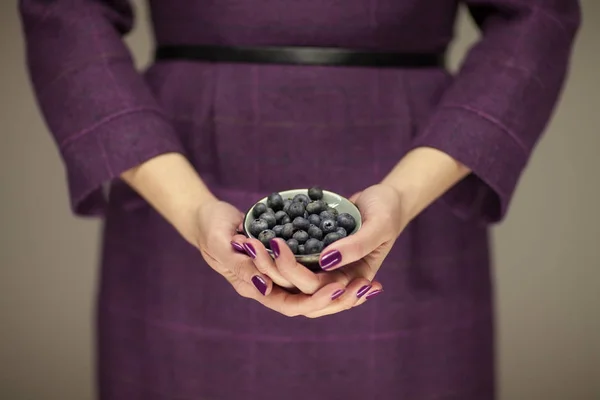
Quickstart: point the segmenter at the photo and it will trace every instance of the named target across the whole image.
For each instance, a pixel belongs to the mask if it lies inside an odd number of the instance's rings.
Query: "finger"
[[[273,286],[273,282],[270,277],[260,272],[249,258],[245,255],[240,254],[236,254],[228,258],[225,258],[227,272],[225,274],[229,273],[231,276],[224,275],[239,293],[245,297],[264,296],[268,296],[272,290]],[[254,288],[254,295],[241,292],[239,282]]]
[[[360,306],[362,304],[366,301],[368,296],[372,296],[372,293],[379,292],[383,290],[381,282],[376,281],[372,281],[369,285],[365,286],[361,286],[356,293],[357,300],[353,306],[354,307]]]
[[[342,266],[359,260],[371,253],[385,242],[381,232],[381,224],[375,219],[364,222],[362,226],[357,232],[338,241],[325,248],[322,253],[319,262],[322,269],[328,271],[336,269]]]
[[[361,192],[357,192],[350,197],[348,199],[350,202],[355,203],[359,196],[360,196]]]
[[[243,229],[243,220],[242,220],[236,229],[236,232],[240,234],[243,234],[244,230]]]
[[[307,295],[302,293],[298,294],[292,294],[281,288],[274,287],[270,295],[266,297],[257,297],[256,300],[267,307],[284,315],[289,317],[304,316],[317,312],[329,306],[334,301],[339,292],[344,290],[344,286],[335,282],[325,286],[312,295]]]
[[[290,289],[295,288],[295,285],[285,278],[277,269],[271,256],[260,241],[256,239],[245,238],[243,245],[246,252],[252,259],[255,266],[261,273],[270,277],[277,286]]]
[[[242,235],[235,235],[232,239],[231,244],[234,251],[241,254],[247,255],[246,251],[243,245],[243,244],[246,239],[246,237]]]
[[[344,279],[344,276],[340,279],[331,275],[325,274],[316,274],[297,262],[295,256],[287,245],[284,240],[277,238],[270,241],[270,245],[275,257],[275,265],[282,277],[296,287],[302,292],[306,294],[313,294],[320,288],[335,281],[339,282],[345,286],[351,279]]]
[[[273,283],[271,277],[259,271],[248,256],[243,244],[246,237],[242,235],[234,235],[230,243],[232,251],[225,251],[219,246],[220,250],[218,250],[217,258],[228,272],[239,281],[247,284],[251,286],[263,296],[268,295],[272,289]],[[231,282],[237,290],[235,283]],[[231,277],[225,277],[229,279]]]
[[[362,278],[357,278],[348,285],[345,291],[327,307],[315,313],[308,315],[309,318],[316,318],[334,314],[346,311],[359,305],[364,303],[366,297],[369,293],[382,290],[382,286],[380,282],[376,281],[370,282],[369,280]]]
[[[372,299],[380,294],[384,292],[383,288],[378,288],[380,289],[372,289],[362,298],[359,301],[354,307],[359,306],[365,302]]]
[[[259,271],[246,254],[242,254],[239,250],[240,241],[246,238],[241,235],[232,235],[233,232],[222,230],[208,237],[206,248],[201,250],[204,259],[217,271],[227,279],[240,294],[240,286],[248,285],[254,288],[255,294],[259,294],[265,296],[269,294],[273,286],[271,278]]]
[[[315,318],[333,314],[348,310],[354,307],[361,297],[372,287],[372,283],[368,280],[364,278],[356,278],[348,284],[343,293],[338,294],[337,298],[327,307],[307,316],[310,318]]]

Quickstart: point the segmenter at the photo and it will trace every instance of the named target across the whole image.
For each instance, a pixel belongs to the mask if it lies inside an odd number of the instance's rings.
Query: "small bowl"
[[[361,228],[362,220],[359,210],[351,201],[340,195],[329,191],[323,190],[323,196],[322,200],[326,202],[329,206],[335,209],[340,213],[348,213],[356,220],[356,226],[353,231],[348,233],[348,235],[354,234]],[[267,204],[267,196],[255,203],[245,214],[243,225],[243,230],[246,236],[250,238],[257,238],[250,233],[250,224],[255,218],[253,214],[254,207],[259,203]],[[315,254],[295,255],[297,262],[310,268],[318,265],[320,253]],[[278,192],[285,199],[290,199],[299,194],[308,194],[308,189],[295,189]],[[270,249],[266,249],[273,258],[273,253]]]

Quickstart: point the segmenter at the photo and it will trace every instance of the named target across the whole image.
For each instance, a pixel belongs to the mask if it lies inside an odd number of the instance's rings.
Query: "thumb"
[[[356,201],[360,195],[361,195],[362,191],[361,191],[354,193],[350,198],[349,196],[348,200],[353,203],[356,203]]]
[[[243,227],[243,219],[242,222],[240,222],[236,229],[236,233],[241,234],[245,233],[244,232]]]
[[[360,229],[354,234],[346,237],[328,246],[323,252],[320,258],[319,263],[322,269],[328,271],[336,269],[344,265],[360,260],[378,248],[385,240],[377,224],[374,220],[365,221]]]

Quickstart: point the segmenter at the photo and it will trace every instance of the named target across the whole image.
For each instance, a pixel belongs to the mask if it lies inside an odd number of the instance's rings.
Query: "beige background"
[[[600,277],[600,169],[595,158],[600,148],[600,0],[584,0],[584,26],[580,34],[573,62],[572,73],[560,107],[521,182],[508,220],[495,230],[495,244],[499,331],[499,380],[502,400],[600,400]],[[30,91],[23,63],[23,49],[15,2],[2,0],[0,4],[0,130],[0,400],[87,400],[93,398],[93,364],[91,320],[98,250],[98,222],[73,218],[69,212],[62,163],[40,117]],[[136,31],[128,40],[140,62],[144,64],[149,53],[148,27],[142,14]],[[453,55],[453,65],[478,34],[463,14]]]

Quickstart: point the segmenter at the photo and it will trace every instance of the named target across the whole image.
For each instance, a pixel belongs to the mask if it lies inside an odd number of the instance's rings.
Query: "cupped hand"
[[[284,288],[294,288],[275,268],[263,265],[259,269],[247,255],[243,246],[246,238],[235,231],[244,216],[238,209],[225,202],[216,200],[204,204],[199,207],[197,213],[199,231],[196,242],[199,249],[204,259],[212,269],[224,277],[241,296],[255,300],[267,307],[284,315],[289,316],[309,315],[328,307],[332,301],[344,287],[341,283],[333,282],[325,285],[310,295],[302,293],[292,293]]]
[[[255,239],[247,239],[246,245],[250,245],[257,249],[254,263],[259,269],[266,270],[275,269],[305,295],[314,295],[320,292],[322,288],[334,285],[339,285],[339,290],[332,294],[332,301],[327,307],[305,314],[308,318],[316,318],[348,310],[363,302],[368,293],[380,292],[383,288],[380,282],[370,280],[364,270],[356,269],[351,270],[342,269],[327,273],[315,273],[304,266],[296,262],[295,257],[283,239],[277,238],[270,241],[270,246],[275,256],[274,261],[261,243]]]
[[[320,258],[320,267],[328,273],[314,273],[296,261],[291,251],[282,239],[273,239],[270,245],[276,257],[272,259],[259,241],[254,239],[246,239],[246,244],[257,250],[254,253],[254,263],[261,271],[275,271],[305,294],[317,293],[321,288],[336,283],[344,286],[344,291],[337,293],[334,301],[327,307],[306,316],[313,318],[334,314],[355,307],[383,291],[382,284],[374,279],[377,272],[406,223],[404,218],[399,194],[395,189],[384,185],[374,185],[350,198],[360,210],[362,218],[362,226],[357,233],[337,241],[324,249]]]
[[[335,271],[342,267],[346,269],[360,269],[369,277],[374,277],[398,237],[408,222],[407,214],[404,209],[399,192],[390,186],[379,184],[370,187],[354,195],[349,199],[359,208],[362,219],[362,227],[354,234],[346,237],[328,246],[322,253],[319,262],[322,269],[326,271]]]

